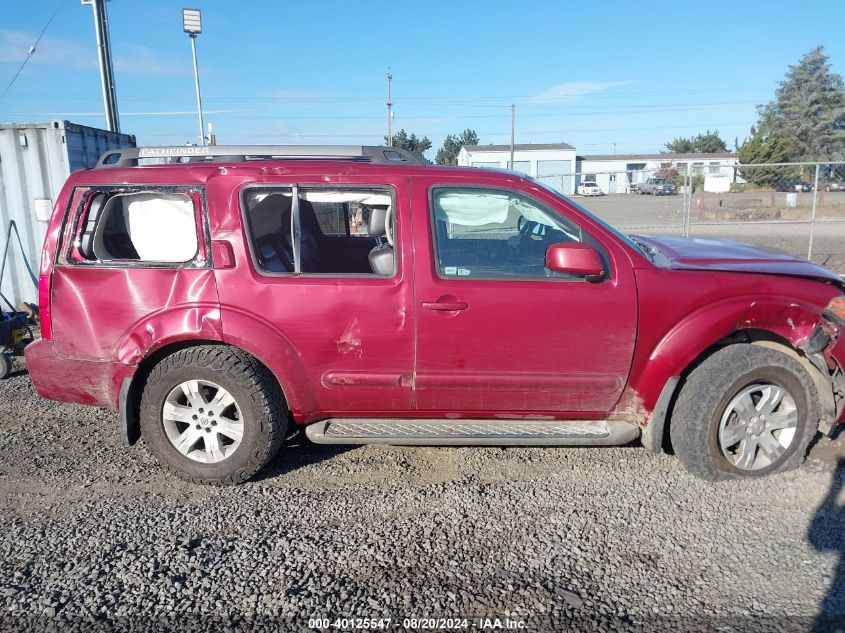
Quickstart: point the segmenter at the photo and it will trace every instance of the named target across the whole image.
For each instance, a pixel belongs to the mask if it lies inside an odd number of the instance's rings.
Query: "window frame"
[[[472,189],[513,194],[521,196],[537,206],[544,212],[553,216],[560,216],[580,230],[581,234],[581,243],[587,243],[597,249],[606,269],[606,273],[600,284],[614,279],[612,260],[606,248],[588,231],[579,223],[555,208],[524,191],[504,186],[472,183],[460,184],[448,183],[429,184],[428,193],[428,223],[432,257],[431,262],[435,274],[438,280],[463,282],[474,281],[487,281],[520,283],[527,282],[582,283],[597,283],[587,280],[587,276],[555,277],[541,277],[527,276],[523,277],[503,276],[444,275],[441,270],[438,246],[434,200],[435,191],[439,189]]]
[[[57,252],[56,264],[60,266],[104,268],[163,269],[179,270],[184,269],[202,269],[213,268],[209,219],[205,186],[192,185],[150,184],[93,185],[80,183],[74,186],[62,235],[61,245]],[[191,259],[181,262],[176,262],[128,259],[90,260],[77,260],[73,255],[87,219],[87,215],[95,197],[105,194],[109,198],[119,195],[144,194],[157,193],[167,195],[179,194],[187,196],[193,204],[197,244],[197,250]],[[80,201],[72,208],[74,200],[78,191],[83,191]],[[95,225],[95,233],[103,219],[101,209]]]
[[[400,238],[397,228],[399,224],[397,216],[397,199],[395,186],[389,184],[343,183],[311,183],[298,181],[292,182],[251,182],[242,186],[238,194],[243,235],[253,270],[261,276],[271,278],[343,279],[361,279],[390,280],[399,278],[400,268]],[[295,272],[300,266],[301,251],[298,244],[296,227],[300,225],[299,214],[299,189],[321,189],[374,191],[388,193],[393,211],[394,269],[392,275],[382,275],[374,273],[323,273]],[[290,272],[266,271],[258,262],[248,210],[246,197],[251,189],[290,189],[293,196],[291,207],[291,225],[295,271]],[[333,239],[342,239],[341,236],[326,236]],[[348,234],[349,239],[359,239]]]

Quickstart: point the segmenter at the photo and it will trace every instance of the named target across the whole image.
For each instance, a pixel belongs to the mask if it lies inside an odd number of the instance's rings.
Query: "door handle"
[[[431,302],[422,302],[422,308],[424,309],[438,311],[459,311],[467,309],[469,305],[465,302],[457,301],[435,301]]]

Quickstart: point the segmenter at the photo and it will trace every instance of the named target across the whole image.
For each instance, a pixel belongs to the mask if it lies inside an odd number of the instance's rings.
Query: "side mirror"
[[[556,243],[549,246],[545,256],[545,265],[547,269],[556,272],[585,276],[587,280],[593,282],[602,280],[605,274],[604,265],[598,251],[588,244],[574,242],[572,243]]]

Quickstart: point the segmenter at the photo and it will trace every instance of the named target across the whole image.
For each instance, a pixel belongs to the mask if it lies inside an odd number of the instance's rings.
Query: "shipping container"
[[[15,306],[22,301],[37,303],[37,291],[29,270],[37,276],[40,263],[40,255],[50,213],[63,184],[72,172],[94,166],[100,155],[110,149],[136,147],[135,135],[121,134],[64,121],[53,121],[48,123],[0,124],[0,269],[3,273],[0,283],[0,292]],[[20,240],[14,231],[6,242],[13,222]],[[4,263],[1,259],[8,250]],[[8,304],[1,309],[8,310]]]

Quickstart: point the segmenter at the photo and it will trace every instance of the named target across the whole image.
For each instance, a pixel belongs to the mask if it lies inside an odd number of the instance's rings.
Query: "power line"
[[[60,1],[56,8],[38,36],[34,44],[29,49],[25,58],[7,86],[0,95],[1,100],[13,85],[21,73],[31,57],[35,54],[38,45],[42,38],[66,0],[60,0]]]

